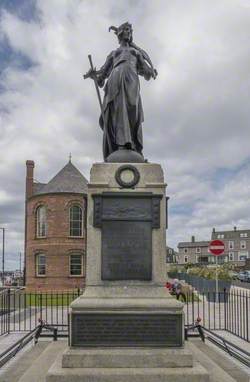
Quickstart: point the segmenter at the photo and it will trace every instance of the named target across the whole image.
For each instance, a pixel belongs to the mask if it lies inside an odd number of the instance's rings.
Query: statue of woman
[[[102,113],[99,122],[104,132],[103,141],[103,152],[105,161],[109,161],[109,155],[118,150],[133,150],[140,154],[143,162],[144,160],[142,154],[143,145],[142,130],[142,123],[144,119],[140,91],[139,75],[143,76],[147,81],[151,78],[156,78],[157,72],[153,67],[150,59],[147,54],[132,42],[132,24],[125,23],[117,28],[113,26],[109,29],[113,29],[117,35],[120,47],[109,54],[103,66],[97,72],[95,69],[88,71],[88,77],[95,78],[99,87],[104,87],[104,96],[102,108]]]

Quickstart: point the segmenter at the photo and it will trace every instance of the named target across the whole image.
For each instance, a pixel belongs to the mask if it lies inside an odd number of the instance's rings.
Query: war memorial
[[[71,304],[69,346],[50,368],[46,378],[47,382],[118,382],[209,381],[208,372],[198,363],[193,361],[193,355],[184,343],[184,321],[183,304],[170,296],[165,287],[166,209],[166,185],[161,165],[145,160],[143,154],[143,140],[142,133],[143,111],[140,94],[139,75],[147,80],[156,79],[157,73],[147,53],[133,43],[132,26],[127,22],[118,27],[111,27],[118,39],[119,48],[109,54],[103,66],[98,71],[94,68],[90,57],[91,68],[84,77],[92,79],[96,88],[101,108],[100,125],[103,131],[103,150],[104,162],[92,164],[88,189],[86,289],[83,294]],[[99,91],[104,86],[104,97],[102,102]]]

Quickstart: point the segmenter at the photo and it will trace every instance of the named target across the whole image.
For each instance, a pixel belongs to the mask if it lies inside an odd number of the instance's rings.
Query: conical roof
[[[87,180],[73,164],[70,160],[49,182],[42,187],[38,187],[36,194],[60,193],[78,193],[87,194],[87,184],[88,184]]]

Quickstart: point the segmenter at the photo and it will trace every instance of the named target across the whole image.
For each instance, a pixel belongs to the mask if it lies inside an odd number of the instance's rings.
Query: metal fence
[[[225,330],[249,342],[250,342],[250,335],[249,331],[250,325],[250,316],[249,312],[250,302],[250,291],[247,289],[238,287],[233,289],[230,281],[219,280],[219,291],[218,296],[216,296],[215,289],[215,280],[208,280],[204,278],[179,272],[177,273],[168,273],[169,277],[183,280],[194,288],[194,290],[188,294],[184,309],[185,311],[185,320],[187,325],[192,324],[199,316],[202,320],[202,325],[210,330]]]
[[[70,303],[80,295],[81,291],[79,290],[67,292],[36,292],[26,293],[25,290],[5,290],[0,293],[0,335],[16,331],[31,331],[38,325],[39,320],[43,320],[52,326],[56,326],[59,332],[68,331],[68,318]],[[249,331],[250,325],[250,317],[249,313],[250,301],[250,292],[246,290],[226,290],[219,292],[217,303],[215,291],[190,292],[186,294],[186,300],[184,304],[185,324],[190,325],[194,324],[198,317],[202,318],[201,324],[209,330],[226,330],[250,342],[250,335]]]
[[[0,335],[16,331],[31,331],[38,325],[40,320],[43,320],[50,325],[57,326],[59,331],[68,331],[68,316],[71,302],[79,296],[81,292],[80,290],[58,292],[54,291],[48,292],[32,292],[26,293],[25,290],[15,290],[9,289],[1,292],[0,295]]]

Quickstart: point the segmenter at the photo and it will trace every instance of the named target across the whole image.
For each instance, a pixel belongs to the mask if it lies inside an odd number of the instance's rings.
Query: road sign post
[[[225,247],[224,242],[223,242],[220,240],[214,240],[210,242],[209,247],[209,252],[215,256],[216,256],[216,301],[218,304],[218,256],[223,254],[225,249]]]

